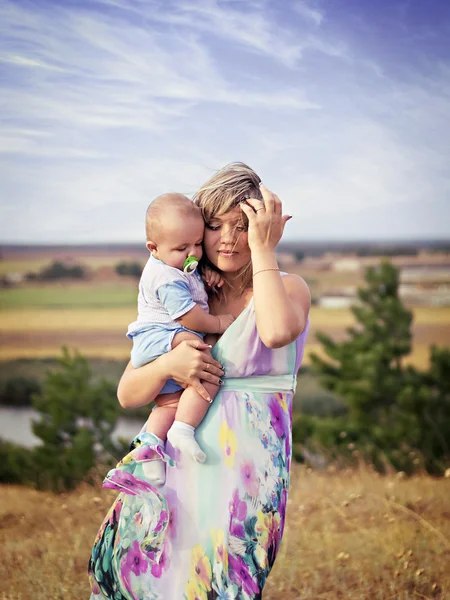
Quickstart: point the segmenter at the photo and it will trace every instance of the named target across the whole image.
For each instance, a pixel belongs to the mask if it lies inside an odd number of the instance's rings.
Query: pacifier
[[[192,274],[197,268],[199,262],[197,258],[193,256],[188,256],[183,264],[183,272],[188,274]]]

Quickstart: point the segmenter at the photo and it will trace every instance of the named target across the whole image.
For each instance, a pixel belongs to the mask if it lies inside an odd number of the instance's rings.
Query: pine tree
[[[64,347],[62,357],[58,360],[59,368],[55,371],[48,371],[41,392],[33,397],[33,407],[39,414],[40,420],[34,422],[32,428],[34,433],[43,443],[35,449],[35,459],[38,487],[50,487],[55,490],[69,489],[75,487],[87,474],[94,465],[99,452],[115,453],[117,449],[111,438],[118,414],[118,405],[115,388],[112,383],[105,380],[93,382],[91,369],[86,359],[76,352],[72,354]]]
[[[358,290],[359,304],[350,307],[358,325],[347,328],[348,339],[341,343],[336,342],[324,333],[317,333],[317,338],[322,345],[329,360],[320,358],[317,354],[311,354],[312,370],[317,374],[322,385],[341,397],[348,409],[348,419],[362,429],[377,433],[376,429],[393,425],[390,421],[391,408],[396,405],[400,393],[404,385],[404,371],[401,360],[411,351],[411,331],[412,313],[405,308],[398,296],[399,275],[397,270],[389,261],[383,261],[379,268],[369,267],[365,274],[366,287]],[[384,438],[384,432],[378,431]]]
[[[405,386],[399,396],[398,419],[402,425],[404,438],[412,451],[418,450],[415,460],[429,472],[436,473],[443,473],[448,466],[450,459],[450,348],[446,347],[439,348],[433,345],[430,351],[430,365],[428,371],[424,372],[418,371],[410,365],[407,370]]]
[[[405,308],[398,296],[399,273],[390,262],[383,261],[379,268],[367,268],[365,275],[366,287],[358,290],[359,304],[350,308],[357,322],[355,326],[347,328],[348,340],[338,343],[322,332],[316,336],[322,344],[326,358],[322,359],[316,354],[312,354],[312,371],[317,374],[322,385],[341,397],[348,411],[346,417],[339,420],[317,420],[312,438],[326,445],[339,445],[341,440],[356,440],[366,457],[371,459],[377,467],[382,469],[386,459],[397,469],[411,471],[420,466],[433,473],[443,473],[450,459],[450,348],[431,346],[430,365],[428,371],[420,371],[411,366],[404,366],[403,359],[411,352],[411,336],[412,313]],[[341,432],[346,422],[346,432]]]

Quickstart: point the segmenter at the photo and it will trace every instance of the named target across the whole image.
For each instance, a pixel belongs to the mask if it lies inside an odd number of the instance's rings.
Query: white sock
[[[167,439],[171,443],[173,447],[179,449],[184,454],[186,454],[192,458],[195,462],[202,463],[206,460],[206,454],[201,449],[194,438],[195,428],[180,421],[174,421],[167,435]]]
[[[156,435],[157,434],[152,433],[152,435],[156,438],[157,442],[158,445],[161,446],[164,450],[165,446],[165,442]]]
[[[152,460],[149,460],[142,463],[143,472],[146,478],[153,484],[157,486],[161,486],[165,483],[166,475],[166,466],[164,461],[160,457],[156,457]],[[152,434],[157,440],[158,445],[164,449],[165,444],[159,437],[154,434]]]

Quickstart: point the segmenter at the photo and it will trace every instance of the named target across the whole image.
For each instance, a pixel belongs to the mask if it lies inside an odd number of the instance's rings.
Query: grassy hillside
[[[310,472],[294,464],[285,536],[276,564],[267,584],[263,600],[385,600],[444,599],[450,597],[450,479],[437,480],[421,475],[406,481],[398,477],[378,477],[366,469],[338,474]],[[0,563],[0,579],[3,598],[27,600],[79,600],[90,596],[86,568],[92,542],[102,519],[115,494],[109,491],[83,486],[71,494],[54,495],[12,486],[0,486],[0,543],[3,557]]]

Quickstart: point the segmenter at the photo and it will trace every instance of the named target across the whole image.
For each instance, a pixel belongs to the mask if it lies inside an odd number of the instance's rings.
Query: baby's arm
[[[194,302],[188,286],[184,281],[173,281],[163,285],[158,288],[157,293],[159,299],[172,319],[178,322],[183,326],[194,331],[209,333],[216,333],[221,334],[234,320],[233,315],[211,315]]]
[[[217,272],[208,267],[204,267],[202,275],[202,279],[209,288],[213,289],[222,287],[224,283],[222,276]]]
[[[186,328],[196,331],[207,333],[215,333],[220,334],[224,332],[227,328],[235,319],[231,314],[213,315],[205,312],[200,306],[195,305],[191,310],[180,317],[177,321]]]

